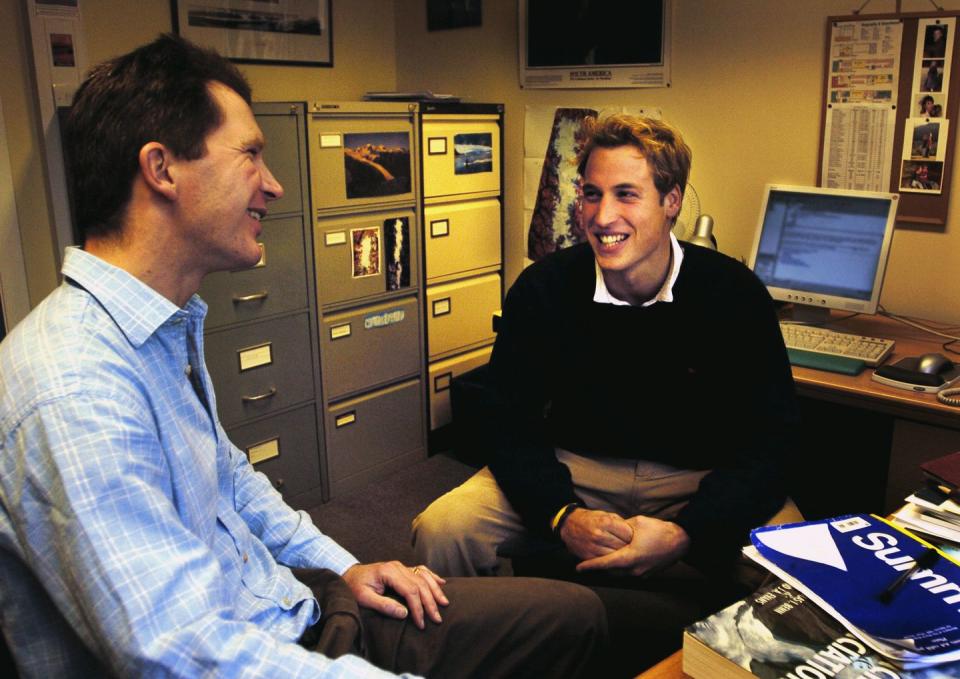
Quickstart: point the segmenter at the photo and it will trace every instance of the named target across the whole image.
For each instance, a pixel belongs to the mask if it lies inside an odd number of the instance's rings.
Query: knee
[[[459,542],[473,533],[472,517],[468,514],[459,510],[456,503],[451,503],[445,496],[436,500],[415,518],[412,523],[412,541],[415,548],[422,548],[435,549]]]
[[[552,592],[550,599],[551,617],[563,621],[574,638],[580,635],[590,635],[598,641],[605,640],[608,634],[608,620],[604,604],[595,592],[579,584],[562,581],[550,580],[548,585]]]

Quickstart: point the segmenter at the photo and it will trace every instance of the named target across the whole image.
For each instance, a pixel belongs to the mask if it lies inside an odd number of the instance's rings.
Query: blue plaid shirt
[[[181,309],[129,274],[81,250],[69,248],[64,261],[65,282],[16,327],[0,347],[0,622],[26,677],[118,676],[343,677],[386,675],[359,658],[348,656],[334,662],[295,643],[320,612],[311,592],[284,567],[323,567],[342,573],[357,560],[314,526],[306,513],[293,511],[228,439],[216,416],[215,396],[203,359],[203,321],[207,307],[196,295]],[[188,379],[191,369],[202,386],[209,409],[201,401]]]

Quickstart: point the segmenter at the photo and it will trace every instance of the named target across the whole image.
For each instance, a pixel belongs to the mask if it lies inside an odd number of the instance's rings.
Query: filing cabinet
[[[496,199],[480,199],[430,205],[424,207],[424,239],[427,265],[426,276],[428,284],[486,271],[499,271],[501,263],[500,230],[500,202]]]
[[[268,142],[267,164],[284,189],[284,197],[268,204],[268,215],[262,220],[261,259],[253,268],[211,274],[205,278],[198,294],[208,303],[205,341],[206,362],[215,388],[219,418],[232,442],[247,454],[256,469],[266,474],[288,503],[299,508],[313,507],[325,499],[326,460],[321,429],[322,405],[316,301],[306,146],[306,105],[302,103],[255,103],[252,110]]]
[[[269,478],[273,486],[285,496],[294,498],[308,496],[320,483],[320,456],[315,453],[318,439],[317,414],[312,403],[274,416],[254,421],[231,429],[229,435],[234,444],[248,456],[255,468]]]
[[[205,338],[208,369],[218,377],[217,403],[221,421],[226,428],[256,417],[270,414],[315,399],[312,370],[304,370],[304,363],[309,366],[311,354],[309,342],[309,317],[306,310],[293,315],[279,317],[267,322],[211,331]]]
[[[327,409],[325,422],[329,450],[344,452],[330,457],[331,495],[336,496],[388,475],[424,457],[423,387],[420,377],[332,404]]]
[[[321,291],[321,302],[325,307],[329,307],[385,297],[390,293],[402,295],[408,290],[417,290],[419,283],[419,258],[410,255],[419,251],[416,213],[409,206],[393,210],[321,217],[315,219],[316,266],[318,287]],[[378,253],[369,255],[380,259],[379,265],[361,271],[355,264],[355,250],[362,248],[364,238],[377,245]]]
[[[335,497],[373,481],[426,456],[425,379],[422,303],[421,211],[418,201],[420,182],[418,104],[372,102],[318,102],[311,105],[307,129],[310,153],[313,243],[316,282],[323,407],[323,426],[331,496]]]
[[[436,430],[450,423],[452,418],[450,394],[453,379],[458,376],[487,363],[492,352],[492,346],[488,346],[482,348],[457,355],[450,359],[435,361],[430,364],[429,371],[430,424],[431,430]]]
[[[450,421],[449,395],[445,387],[450,377],[483,364],[488,360],[495,336],[492,329],[492,313],[501,307],[503,293],[502,278],[502,150],[503,106],[498,104],[431,103],[423,104],[420,119],[421,131],[423,239],[424,256],[426,344],[427,348],[430,443],[445,441],[442,430]]]
[[[501,305],[500,291],[501,283],[499,273],[486,275],[432,286],[427,289],[428,334],[430,338],[429,359],[434,360],[474,348],[479,344],[491,344],[495,338],[492,326],[492,315]]]
[[[421,376],[419,299],[414,297],[346,310],[323,316],[321,350],[327,368],[324,372],[325,390],[329,398],[334,399],[404,378]]]

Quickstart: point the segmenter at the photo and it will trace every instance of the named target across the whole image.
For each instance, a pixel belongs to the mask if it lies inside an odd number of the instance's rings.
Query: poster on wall
[[[411,192],[411,160],[409,134],[405,132],[377,132],[373,133],[348,133],[343,135],[346,194],[348,199],[404,194]]]
[[[626,3],[619,0],[520,0],[518,4],[519,18],[519,75],[521,88],[624,88],[663,87],[670,85],[670,41],[672,0],[650,0],[646,2]]]
[[[827,187],[879,191],[887,190],[890,184],[899,82],[899,61],[902,38],[902,22],[895,20],[875,20],[833,23],[830,39],[830,57],[828,61],[828,84],[824,105],[826,110],[821,168],[821,185]]]
[[[584,118],[619,113],[659,118],[660,110],[651,108],[606,106],[598,108],[527,105],[526,110],[524,136],[524,217],[527,224],[527,258],[536,261],[556,250],[583,242],[584,235],[580,226],[580,214],[578,198],[580,185],[576,159],[583,142],[578,133]]]
[[[178,34],[196,43],[213,48],[226,57],[236,61],[251,63],[264,62],[324,66],[333,66],[331,9],[329,0],[286,0],[279,2],[256,0],[171,0],[174,28]]]

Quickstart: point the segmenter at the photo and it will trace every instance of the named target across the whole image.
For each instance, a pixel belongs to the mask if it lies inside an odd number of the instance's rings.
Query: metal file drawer
[[[424,452],[422,393],[421,381],[416,379],[329,406],[325,416],[326,444],[332,495],[337,487],[344,487],[349,479],[362,475],[403,456]]]
[[[422,157],[424,196],[431,197],[486,192],[498,195],[500,191],[500,128],[497,122],[497,116],[485,114],[452,118],[440,115],[424,114],[422,129]]]
[[[492,345],[455,356],[451,358],[430,364],[429,369],[430,427],[431,431],[450,423],[452,416],[450,398],[450,389],[453,378],[458,376],[484,364],[488,363],[492,350]]]
[[[303,209],[301,188],[300,155],[302,144],[302,119],[290,113],[284,115],[262,113],[256,115],[256,121],[262,130],[267,141],[264,157],[271,172],[284,188],[284,197],[268,203],[268,214],[275,215],[292,212],[301,213]]]
[[[321,305],[360,300],[389,292],[416,287],[418,282],[417,224],[415,215],[411,209],[401,209],[318,219],[314,223],[314,244],[318,289]]]
[[[491,274],[429,287],[426,295],[427,301],[426,308],[427,318],[429,355],[431,359],[472,347],[477,344],[492,341],[494,337],[491,320],[493,312],[501,307],[500,291],[501,287],[499,274]]]
[[[199,293],[209,307],[206,323],[207,331],[232,323],[304,308],[307,304],[307,288],[302,221],[301,215],[265,220],[260,238],[264,254],[260,264],[248,269],[210,274],[204,278]]]
[[[494,198],[426,206],[424,210],[424,239],[426,255],[426,280],[499,265],[501,256],[500,229],[500,202]]]
[[[319,212],[371,206],[375,209],[386,204],[415,203],[417,196],[415,157],[417,137],[413,122],[417,107],[414,103],[352,102],[317,102],[312,105],[308,121],[308,144],[310,159],[310,184],[314,210]]]
[[[320,471],[317,429],[317,416],[315,407],[313,403],[251,424],[236,427],[228,431],[229,438],[239,449],[245,452],[256,470],[265,473],[272,483],[287,499],[320,486]]]
[[[308,314],[304,313],[208,334],[205,339],[206,361],[215,386],[219,416],[225,426],[235,424],[247,418],[266,414],[314,398],[313,376],[309,338]]]
[[[420,323],[417,298],[411,297],[324,316],[321,321],[321,349],[324,392],[328,401],[356,392],[382,385],[388,382],[417,374],[421,370]]]

